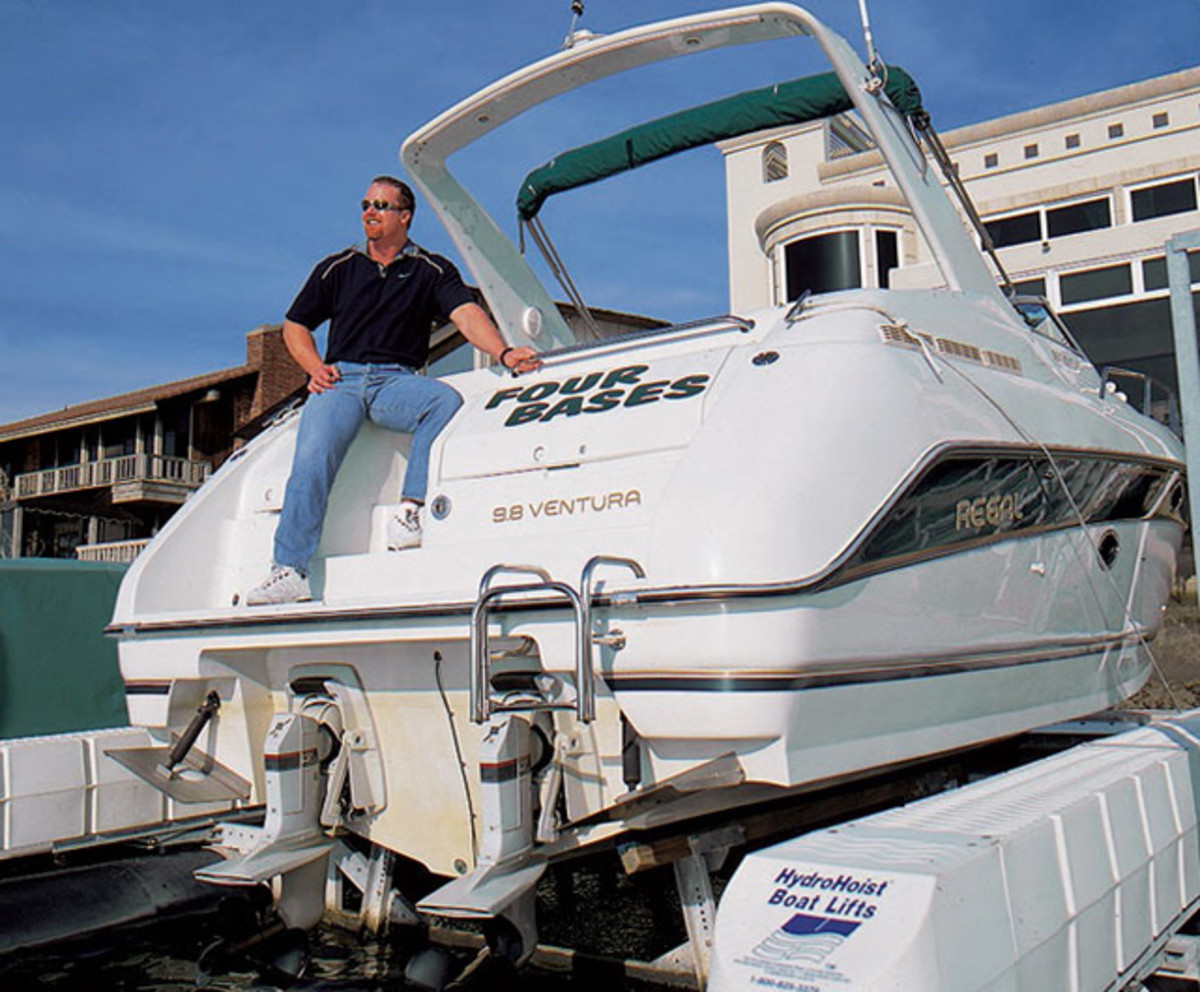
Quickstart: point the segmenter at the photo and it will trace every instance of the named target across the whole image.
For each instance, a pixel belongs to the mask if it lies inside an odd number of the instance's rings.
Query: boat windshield
[[[1051,309],[1049,303],[1044,299],[1036,297],[1015,297],[1011,300],[1013,306],[1029,328],[1040,335],[1082,354],[1082,350],[1060,319]]]

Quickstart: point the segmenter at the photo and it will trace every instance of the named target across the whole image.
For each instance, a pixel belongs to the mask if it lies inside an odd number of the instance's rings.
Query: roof
[[[1149,102],[1183,95],[1200,89],[1200,65],[1161,76],[1100,91],[972,124],[961,126],[941,134],[943,145],[951,152],[960,152],[965,148],[1069,123],[1075,123],[1084,118],[1100,116]],[[870,149],[818,165],[819,177],[824,181],[874,169],[884,164],[879,149]]]
[[[999,137],[1047,127],[1089,116],[1106,114],[1131,106],[1200,89],[1200,66],[1112,88],[1011,114],[979,123],[959,127],[942,135],[947,147],[958,147]]]
[[[250,365],[243,365],[97,400],[69,406],[60,410],[7,424],[0,425],[0,443],[39,434],[133,415],[154,410],[163,401],[256,374],[260,369]]]

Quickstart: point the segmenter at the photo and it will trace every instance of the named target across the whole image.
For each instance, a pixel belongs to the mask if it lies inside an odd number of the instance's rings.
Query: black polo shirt
[[[384,266],[371,259],[358,245],[328,257],[318,263],[286,314],[287,319],[314,331],[326,320],[331,320],[325,362],[398,363],[418,368],[426,362],[432,325],[436,319],[446,320],[456,307],[474,300],[454,265],[445,258],[425,251],[410,240],[391,264]]]

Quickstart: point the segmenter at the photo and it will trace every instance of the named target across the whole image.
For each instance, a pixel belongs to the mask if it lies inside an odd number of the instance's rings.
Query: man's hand
[[[307,328],[293,321],[285,320],[283,326],[283,341],[292,358],[309,376],[307,389],[311,393],[319,393],[331,390],[340,378],[340,373],[336,366],[327,364],[323,361],[316,347],[312,332]]]
[[[307,390],[311,393],[320,393],[332,389],[340,378],[340,372],[336,366],[321,363],[310,372]]]
[[[515,372],[531,372],[542,366],[535,350],[529,347],[506,347],[503,338],[482,307],[473,302],[462,304],[450,313],[450,319],[467,340],[474,346],[500,363],[508,370]]]
[[[537,352],[528,347],[509,348],[504,354],[503,363],[505,368],[511,371],[519,373],[531,372],[541,367],[542,363]]]

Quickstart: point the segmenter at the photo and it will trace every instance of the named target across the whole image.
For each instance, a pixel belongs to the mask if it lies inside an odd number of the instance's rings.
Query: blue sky
[[[202,0],[0,0],[0,344],[5,372],[0,387],[0,424],[105,396],[241,363],[247,330],[279,318],[317,258],[360,238],[358,202],[367,177],[399,170],[397,151],[406,134],[478,87],[558,48],[570,21],[568,0],[406,0]],[[1200,0],[1008,0],[871,0],[872,27],[880,53],[918,78],[936,126],[943,130],[1200,64]],[[724,309],[726,288],[722,170],[718,153],[705,149],[598,187],[558,198],[543,215],[588,300],[601,305],[683,320]],[[805,42],[763,47],[753,58],[685,59],[634,81],[612,80],[564,105],[528,116],[452,165],[509,231],[516,186],[526,171],[561,149],[689,102],[822,69]],[[698,0],[588,0],[583,25],[600,32],[706,8]],[[861,48],[857,0],[813,0],[808,8]],[[455,253],[431,212],[418,209],[413,236],[433,250]]]

